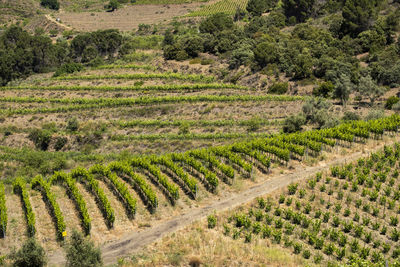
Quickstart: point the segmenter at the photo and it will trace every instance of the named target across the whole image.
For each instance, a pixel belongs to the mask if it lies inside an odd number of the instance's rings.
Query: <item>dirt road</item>
[[[116,263],[119,258],[129,255],[143,247],[157,240],[170,233],[180,230],[195,221],[204,218],[214,211],[218,212],[234,208],[243,204],[247,203],[260,196],[263,196],[274,191],[285,187],[291,183],[308,178],[316,173],[327,169],[332,166],[354,161],[363,156],[367,156],[369,153],[381,150],[384,144],[381,144],[372,150],[367,150],[363,153],[361,152],[356,152],[322,165],[293,170],[290,174],[277,175],[260,184],[254,186],[245,191],[238,193],[207,206],[194,209],[175,218],[143,231],[129,234],[117,241],[103,246],[101,250],[103,258],[105,264],[111,264]],[[50,256],[49,261],[50,265],[61,265],[65,260],[61,250]],[[394,141],[385,143],[388,145],[393,144]]]

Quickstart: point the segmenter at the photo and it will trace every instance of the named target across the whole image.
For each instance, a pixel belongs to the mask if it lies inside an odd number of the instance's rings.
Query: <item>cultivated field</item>
[[[300,111],[305,97],[269,95],[264,91],[220,82],[212,75],[163,71],[153,65],[126,65],[102,66],[71,75],[54,77],[44,75],[1,89],[1,126],[2,176],[6,178],[5,185],[1,190],[2,234],[7,237],[2,240],[1,253],[6,253],[28,236],[35,236],[50,253],[58,250],[62,240],[76,227],[88,235],[98,244],[116,241],[128,233],[157,225],[196,207],[200,207],[261,182],[291,166],[314,163],[319,160],[329,160],[338,145],[346,148],[355,142],[362,146],[367,139],[380,137],[386,132],[396,131],[400,119],[395,116],[378,121],[345,124],[331,130],[309,131],[299,134],[279,135],[283,118]],[[26,229],[28,235],[21,235],[21,229]]]

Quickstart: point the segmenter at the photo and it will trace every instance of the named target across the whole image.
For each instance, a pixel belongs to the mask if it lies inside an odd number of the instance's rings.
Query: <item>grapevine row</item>
[[[0,238],[4,238],[6,236],[7,224],[8,219],[7,216],[7,212],[5,196],[5,188],[3,183],[1,181],[0,183]]]
[[[78,211],[81,219],[81,223],[84,231],[87,235],[90,233],[91,227],[91,220],[87,209],[85,200],[80,193],[76,185],[76,181],[67,174],[63,172],[55,172],[49,179],[49,184],[53,184],[57,183],[63,185],[66,189],[67,195],[73,200]]]
[[[129,160],[128,159],[128,164],[132,166],[133,167],[139,167],[149,172],[156,180],[168,193],[170,198],[173,198],[170,200],[175,200],[179,199],[179,191],[177,186],[169,182],[169,181],[165,175],[163,175],[158,167],[150,163],[147,159],[141,158],[133,158]]]
[[[151,211],[155,211],[158,205],[158,200],[156,195],[152,188],[148,184],[142,177],[133,172],[132,168],[125,161],[124,163],[120,162],[113,162],[108,165],[108,167],[111,171],[116,173],[123,178],[134,187],[134,188],[144,199],[148,206]]]
[[[84,168],[79,167],[71,171],[71,178],[76,179],[82,182],[95,197],[97,201],[96,201],[99,207],[102,212],[108,226],[108,227],[112,228],[115,220],[115,214],[113,209],[110,204],[108,199],[104,192],[100,187],[98,181],[95,180],[92,174],[91,174]]]
[[[175,153],[170,154],[170,155],[173,161],[181,162],[200,173],[204,178],[207,183],[206,185],[208,189],[214,192],[217,188],[219,183],[219,181],[214,173],[210,171],[206,168],[197,160],[192,157],[187,153],[181,154]]]
[[[39,175],[34,178],[31,183],[33,189],[40,191],[51,213],[51,214],[54,219],[56,226],[57,236],[59,240],[63,240],[66,227],[62,213],[58,204],[56,201],[56,199],[55,195],[51,192],[49,183],[43,180],[43,177]]]
[[[172,84],[164,85],[132,86],[121,86],[117,85],[113,86],[107,85],[96,86],[86,85],[75,85],[69,86],[65,85],[45,86],[23,86],[14,86],[0,87],[0,91],[17,90],[32,90],[67,91],[182,91],[186,90],[193,91],[213,89],[231,89],[249,91],[254,89],[247,87],[233,84],[215,83],[209,83],[207,84]]]
[[[170,156],[166,156],[156,157],[154,156],[150,158],[151,162],[154,163],[165,166],[167,168],[177,175],[182,182],[187,186],[192,194],[193,197],[196,197],[198,189],[197,183],[196,180],[188,176],[186,172],[179,166],[173,162]]]
[[[34,236],[36,232],[35,221],[35,215],[32,208],[25,182],[22,178],[18,177],[19,178],[16,178],[13,184],[13,189],[14,193],[20,195],[27,222],[27,231],[29,236],[32,237]]]
[[[120,199],[123,201],[126,208],[127,212],[129,218],[133,219],[136,213],[136,207],[137,209],[136,201],[137,200],[133,199],[128,189],[124,183],[120,181],[116,174],[112,173],[110,169],[102,165],[98,164],[96,164],[89,169],[89,173],[93,174],[93,175],[97,174],[102,176],[106,183],[109,182],[112,184],[112,191],[116,192]]]
[[[179,80],[210,83],[215,81],[215,77],[211,76],[197,75],[192,74],[190,75],[175,73],[136,73],[132,74],[126,74],[104,75],[93,75],[77,76],[79,75],[73,76],[60,76],[52,78],[58,80],[86,80],[109,79],[118,79],[131,80],[138,79],[142,80],[147,79],[158,79]]]

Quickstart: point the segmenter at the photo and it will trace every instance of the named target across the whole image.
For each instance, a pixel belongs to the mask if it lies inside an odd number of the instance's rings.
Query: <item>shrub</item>
[[[58,1],[59,0],[41,0],[41,5],[44,7],[49,8],[55,10],[59,10],[59,5],[60,5]]]
[[[396,96],[392,96],[388,98],[385,104],[385,109],[391,110],[393,106],[399,102],[400,100],[400,98]]]
[[[57,151],[61,150],[65,145],[67,142],[68,141],[66,137],[57,137],[55,141],[54,148]]]
[[[103,266],[100,249],[95,247],[93,243],[89,240],[85,239],[83,235],[75,230],[74,230],[68,245],[66,247],[66,256],[67,262],[66,266],[70,267],[77,266],[86,267],[99,266]]]
[[[70,118],[67,122],[67,124],[66,129],[71,132],[73,132],[77,131],[79,127],[79,123],[76,117],[74,117]]]
[[[207,218],[208,224],[208,228],[211,229],[215,228],[217,221],[217,217],[216,219],[215,215],[209,215]]]
[[[353,121],[360,120],[361,118],[357,113],[349,111],[345,111],[344,115],[342,119],[342,120],[347,121]]]
[[[37,241],[33,238],[29,238],[22,246],[20,250],[12,253],[10,257],[13,262],[13,266],[22,267],[37,267],[46,266],[47,262],[47,258],[44,250]]]
[[[283,130],[286,133],[290,133],[297,132],[301,130],[303,125],[305,124],[306,120],[304,116],[300,114],[296,115],[291,115],[286,118],[284,123]]]
[[[288,82],[277,82],[268,88],[268,93],[275,94],[285,94],[288,90],[288,86],[289,88]]]
[[[28,137],[31,141],[35,144],[36,148],[44,151],[48,149],[49,144],[51,140],[51,133],[47,130],[36,129],[32,130]]]
[[[56,71],[53,76],[56,77],[60,76],[64,74],[70,74],[72,73],[81,71],[83,69],[83,65],[79,63],[74,63],[74,62],[72,63],[66,63],[60,66]]]
[[[319,85],[318,87],[314,88],[312,93],[314,96],[327,98],[332,97],[335,87],[332,82],[328,81],[329,82],[325,82]]]

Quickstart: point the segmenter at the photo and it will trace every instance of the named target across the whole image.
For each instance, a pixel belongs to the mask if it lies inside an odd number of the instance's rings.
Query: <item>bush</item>
[[[385,104],[385,109],[391,110],[393,106],[393,105],[397,104],[400,100],[400,98],[396,96],[392,96],[388,98]]]
[[[332,82],[328,81],[323,83],[318,87],[314,88],[312,93],[314,96],[327,98],[332,97],[332,95],[334,91],[335,88]]]
[[[73,230],[71,238],[66,248],[66,256],[67,262],[66,266],[71,267],[79,266],[84,267],[103,266],[100,249],[95,247],[93,243],[89,240],[85,239],[83,235],[75,230]]]
[[[268,93],[275,94],[285,94],[288,90],[288,82],[277,82],[268,88]]]
[[[61,150],[65,145],[67,142],[67,138],[65,137],[57,137],[55,141],[54,148],[57,151]]]
[[[13,262],[13,266],[22,267],[37,267],[46,266],[47,262],[47,258],[44,249],[37,242],[34,238],[30,238],[25,242],[21,248],[21,249],[16,252],[13,252],[10,257],[11,258]]]
[[[383,118],[385,115],[383,110],[371,110],[367,115],[365,118],[365,120],[373,120]]]
[[[306,120],[303,115],[299,114],[300,115],[292,115],[286,118],[284,123],[283,130],[286,133],[291,133],[296,132],[301,130],[303,125],[305,124]]]
[[[212,229],[215,228],[217,221],[216,217],[213,215],[209,215],[207,218],[208,224],[208,228]]]
[[[67,122],[67,124],[66,129],[71,132],[73,132],[77,131],[79,127],[79,123],[76,117],[74,117],[70,118]]]
[[[58,0],[41,0],[41,5],[44,7],[49,8],[55,10],[59,10],[59,4]]]
[[[36,129],[32,130],[28,137],[31,141],[35,144],[36,148],[44,151],[48,149],[49,144],[51,140],[51,133],[47,130]]]
[[[354,121],[359,120],[362,118],[359,115],[354,112],[348,111],[346,111],[343,116],[342,120],[347,121]]]
[[[62,65],[56,70],[56,71],[53,76],[56,77],[57,77],[64,74],[70,74],[72,73],[81,71],[83,68],[82,64],[76,63],[66,63]]]

